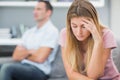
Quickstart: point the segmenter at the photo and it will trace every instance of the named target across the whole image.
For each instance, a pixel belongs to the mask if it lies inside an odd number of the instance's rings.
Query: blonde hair
[[[88,1],[86,0],[74,0],[68,11],[67,16],[67,38],[66,49],[65,47],[66,51],[66,56],[67,62],[71,65],[73,70],[80,73],[85,74],[86,74],[87,69],[89,62],[91,58],[93,48],[94,42],[94,41],[92,37],[93,36],[89,36],[89,37],[86,44],[87,44],[86,57],[87,55],[86,61],[85,59],[84,69],[83,66],[83,55],[80,50],[81,46],[80,48],[80,44],[81,42],[77,40],[72,31],[70,23],[71,22],[71,18],[76,17],[84,17],[89,18],[93,20],[99,33],[101,34],[101,25],[99,23],[97,12],[93,5]]]

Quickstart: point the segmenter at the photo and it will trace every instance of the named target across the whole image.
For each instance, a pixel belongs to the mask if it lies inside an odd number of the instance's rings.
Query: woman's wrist
[[[97,42],[96,40],[94,44],[97,45],[103,45],[103,40],[98,40]]]

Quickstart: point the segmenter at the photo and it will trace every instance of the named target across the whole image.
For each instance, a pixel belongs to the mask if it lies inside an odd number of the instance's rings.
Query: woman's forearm
[[[89,65],[88,64],[87,75],[88,77],[96,79],[102,75],[104,70],[103,59],[103,52],[104,54],[103,49],[103,43],[101,42],[99,43],[95,43],[92,53],[91,59]]]
[[[69,80],[94,80],[96,79],[92,79],[88,77],[77,72],[72,72],[68,74],[68,76]]]

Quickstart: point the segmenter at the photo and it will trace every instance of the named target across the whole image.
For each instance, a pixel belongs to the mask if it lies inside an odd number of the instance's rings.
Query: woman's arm
[[[92,54],[90,61],[89,65],[88,63],[87,76],[91,78],[96,79],[103,75],[105,66],[107,61],[110,54],[111,49],[110,48],[104,49],[102,36],[101,33],[99,33],[97,29],[95,24],[94,24],[93,20],[87,20],[83,19],[84,24],[86,29],[89,30],[92,35],[94,42],[94,44]]]
[[[102,43],[98,43],[100,44],[95,44],[93,50],[90,62],[88,66],[87,73],[87,75],[88,77],[96,79],[103,75],[105,66],[108,58],[110,54],[111,49],[103,49]]]
[[[71,67],[66,60],[64,48],[62,47],[61,49],[62,53],[62,57],[64,65],[67,75],[69,79],[70,80],[95,80],[93,79],[92,79],[79,73],[72,70]]]

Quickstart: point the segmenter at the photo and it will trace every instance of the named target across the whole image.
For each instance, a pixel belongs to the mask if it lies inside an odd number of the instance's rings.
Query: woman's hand
[[[91,32],[89,33],[91,33],[93,38],[95,42],[95,43],[100,41],[101,43],[102,39],[101,34],[99,33],[97,29],[95,24],[94,23],[92,19],[88,20],[89,19],[83,19],[83,23],[85,28],[89,31]]]

